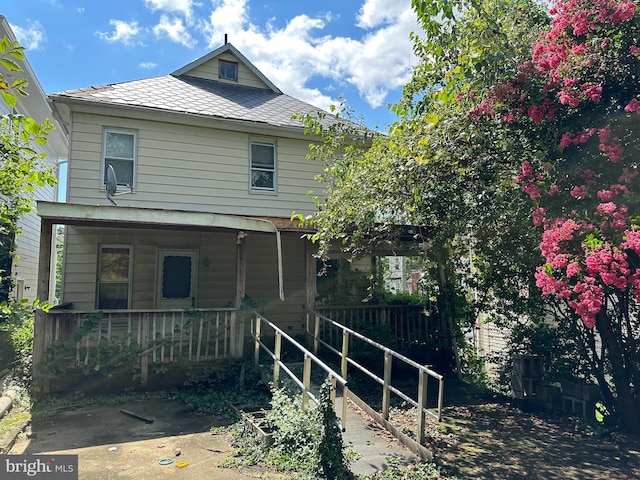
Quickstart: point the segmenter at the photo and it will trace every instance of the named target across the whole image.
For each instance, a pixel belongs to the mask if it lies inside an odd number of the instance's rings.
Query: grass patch
[[[25,406],[20,403],[14,405],[10,411],[0,420],[0,437],[3,437],[16,428],[20,424],[22,424],[30,420],[31,416],[28,406]]]

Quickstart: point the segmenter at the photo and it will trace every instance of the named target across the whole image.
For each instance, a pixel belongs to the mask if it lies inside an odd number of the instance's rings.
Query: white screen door
[[[197,272],[197,251],[193,250],[159,250],[158,289],[158,308],[165,309],[173,309],[193,307],[197,304],[195,303]]]

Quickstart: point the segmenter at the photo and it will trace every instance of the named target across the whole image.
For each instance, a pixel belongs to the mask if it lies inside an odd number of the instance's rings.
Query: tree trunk
[[[626,358],[622,349],[618,342],[611,325],[611,318],[604,312],[600,312],[596,317],[596,326],[610,361],[612,369],[612,377],[615,388],[616,394],[614,409],[620,425],[626,430],[632,433],[640,434],[640,417],[637,413],[640,412],[640,398],[638,398],[637,391],[632,384],[630,368],[632,368],[630,359]]]
[[[439,313],[443,329],[442,334],[446,341],[444,344],[444,350],[449,357],[448,364],[454,367],[457,377],[460,379],[462,375],[458,341],[458,327],[456,317],[455,292],[455,286],[449,266],[449,250],[446,244],[434,247],[438,270],[438,286],[439,290],[438,303]]]

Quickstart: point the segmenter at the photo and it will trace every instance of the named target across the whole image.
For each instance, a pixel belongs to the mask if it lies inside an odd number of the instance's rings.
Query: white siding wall
[[[307,191],[312,189],[317,191],[319,186],[313,177],[321,170],[321,164],[305,159],[309,141],[274,137],[253,137],[249,134],[192,126],[100,116],[83,113],[74,113],[70,157],[68,202],[86,204],[108,204],[100,184],[103,127],[131,128],[138,132],[138,157],[136,193],[118,197],[118,204],[140,207],[163,208],[255,216],[290,217],[292,210],[306,215],[316,209]],[[277,141],[277,177],[278,191],[274,193],[249,193],[249,143],[251,138],[267,138]]]

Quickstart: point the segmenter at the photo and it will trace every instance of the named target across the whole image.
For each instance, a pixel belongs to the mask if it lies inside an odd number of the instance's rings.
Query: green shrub
[[[261,462],[278,471],[296,473],[296,478],[307,479],[347,480],[354,477],[349,469],[341,432],[330,399],[331,385],[327,379],[321,387],[317,406],[313,406],[307,410],[302,409],[302,395],[292,395],[282,388],[272,388],[271,410],[267,411],[260,426],[271,431],[273,436],[272,444],[268,447],[244,425],[237,426],[232,433],[232,445],[238,449],[234,452],[240,459],[237,463],[253,465]]]
[[[31,303],[25,299],[20,301],[4,302],[0,304],[0,329],[9,332],[14,361],[11,367],[10,381],[19,385],[27,390],[31,389],[32,379],[33,332],[34,330],[34,309],[40,307],[46,307],[46,305],[35,302]]]

